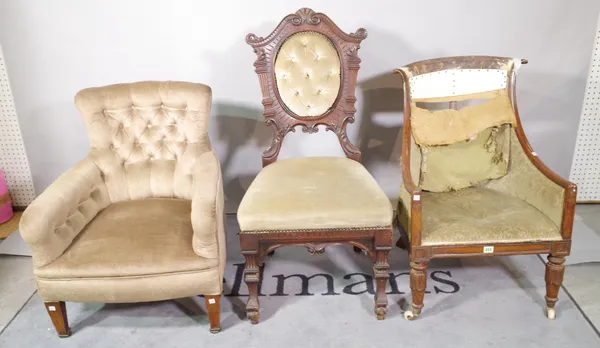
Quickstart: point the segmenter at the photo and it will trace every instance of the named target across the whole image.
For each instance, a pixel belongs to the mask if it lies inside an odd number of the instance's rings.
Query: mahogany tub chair
[[[240,204],[237,215],[240,228],[241,253],[246,257],[244,279],[250,290],[246,308],[247,316],[254,325],[259,319],[258,285],[260,276],[259,267],[263,264],[265,255],[282,246],[305,246],[311,254],[324,252],[324,248],[331,245],[349,244],[366,251],[371,257],[376,280],[375,311],[378,319],[384,319],[387,309],[386,287],[389,266],[387,256],[392,244],[393,208],[385,194],[374,179],[360,163],[361,153],[347,138],[346,126],[354,121],[355,88],[360,59],[357,55],[360,43],[367,35],[364,28],[348,35],[340,29],[326,15],[304,8],[285,17],[272,33],[265,38],[250,34],[245,39],[254,49],[257,59],[254,65],[259,78],[263,96],[265,123],[273,128],[274,136],[271,145],[262,155],[263,168],[249,187]],[[277,160],[284,136],[300,125],[305,133],[316,133],[320,124],[336,134],[347,157],[308,157]]]
[[[140,82],[85,89],[77,94],[75,102],[84,119],[91,144],[90,154],[50,185],[25,211],[20,222],[20,233],[32,249],[35,278],[38,290],[59,336],[66,337],[71,334],[67,319],[65,301],[82,302],[126,303],[154,301],[204,295],[212,333],[220,331],[220,298],[225,261],[225,237],[220,164],[210,146],[207,129],[212,97],[210,87],[200,84],[181,82]]]
[[[421,312],[426,284],[426,272],[429,261],[434,258],[536,254],[549,254],[546,269],[546,310],[548,318],[554,318],[558,292],[563,279],[565,258],[570,252],[576,193],[576,185],[560,177],[543,164],[528,142],[520,121],[516,97],[516,76],[518,68],[528,61],[501,57],[465,56],[435,59],[413,63],[395,71],[403,78],[405,107],[403,137],[402,166],[403,184],[401,190],[397,215],[402,237],[398,242],[399,247],[408,246],[410,257],[410,285],[412,292],[412,309],[405,312],[405,318],[414,320]],[[439,110],[429,111],[426,106],[434,106]]]

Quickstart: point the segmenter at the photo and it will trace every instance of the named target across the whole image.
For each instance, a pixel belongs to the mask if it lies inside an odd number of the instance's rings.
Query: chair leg
[[[258,290],[258,286],[260,279],[260,269],[257,262],[258,254],[245,254],[246,262],[244,272],[244,280],[247,285],[249,292],[249,297],[246,306],[246,313],[252,324],[257,324],[259,320],[259,309]]]
[[[386,286],[388,281],[389,275],[388,250],[377,250],[375,262],[373,268],[376,281],[375,308],[375,313],[378,320],[384,320],[387,313],[388,299],[387,301]]]
[[[59,302],[44,302],[47,311],[55,328],[57,332],[59,337],[64,338],[71,336],[71,330],[68,324],[65,302],[61,301]]]
[[[563,281],[565,267],[564,266],[565,258],[557,256],[549,255],[547,264],[546,265],[545,279],[546,283],[546,311],[548,319],[554,319],[556,315],[555,310],[555,306],[558,299],[558,293]]]
[[[205,303],[207,310],[209,318],[210,328],[210,332],[214,334],[221,332],[220,321],[220,301],[221,295],[204,295]]]
[[[416,319],[420,315],[423,305],[424,296],[426,288],[427,272],[428,262],[411,262],[410,265],[411,269],[410,274],[410,286],[412,293],[412,310],[408,310],[404,312],[405,319],[410,320]]]

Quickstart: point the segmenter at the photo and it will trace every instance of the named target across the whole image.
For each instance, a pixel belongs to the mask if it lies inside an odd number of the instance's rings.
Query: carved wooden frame
[[[402,76],[404,87],[404,122],[402,152],[402,174],[404,185],[411,198],[410,209],[411,213],[410,224],[411,242],[399,223],[397,223],[401,236],[397,244],[400,248],[408,248],[411,262],[411,287],[413,294],[413,311],[406,316],[408,320],[419,316],[423,303],[427,265],[432,258],[447,258],[477,256],[493,256],[539,254],[550,254],[546,268],[547,295],[546,297],[548,317],[554,318],[554,307],[562,280],[564,257],[570,255],[572,229],[576,200],[577,186],[555,173],[544,164],[535,153],[527,139],[521,124],[516,96],[516,78],[511,58],[487,56],[457,56],[427,60],[413,63],[394,71]],[[410,169],[411,139],[411,106],[409,77],[447,69],[507,69],[507,83],[506,88],[512,104],[517,123],[514,127],[517,138],[527,157],[543,175],[564,189],[563,214],[560,229],[562,241],[551,241],[510,243],[497,243],[425,246],[421,245],[422,220],[422,191],[413,180]],[[493,252],[483,252],[484,247],[493,246]],[[522,59],[520,64],[527,64],[528,60]]]
[[[317,133],[319,125],[324,125],[327,131],[331,131],[336,134],[347,157],[357,161],[361,161],[361,154],[359,150],[348,138],[346,131],[347,124],[355,121],[355,92],[357,76],[361,60],[358,56],[359,45],[367,36],[366,30],[362,28],[351,34],[346,34],[326,15],[307,8],[303,8],[285,17],[271,34],[264,38],[251,33],[246,36],[246,42],[254,48],[257,58],[254,64],[256,72],[259,78],[263,97],[262,102],[264,109],[265,125],[273,127],[273,138],[270,146],[262,155],[264,166],[276,161],[281,148],[283,138],[290,132],[295,132],[295,127],[301,126],[304,133]],[[315,32],[321,34],[328,38],[334,46],[339,55],[341,65],[340,88],[338,95],[330,110],[321,116],[311,117],[300,117],[291,112],[282,100],[277,89],[275,78],[274,63],[280,47],[291,35],[304,31]]]
[[[271,34],[265,38],[250,34],[246,38],[246,42],[252,46],[258,58],[254,64],[259,78],[263,96],[265,123],[273,128],[274,136],[271,145],[263,154],[263,167],[276,161],[284,136],[300,125],[305,133],[316,133],[319,125],[325,125],[326,129],[336,134],[347,157],[357,161],[361,159],[360,150],[349,141],[346,132],[346,125],[354,122],[355,104],[356,98],[354,93],[360,60],[357,54],[361,41],[367,37],[366,30],[362,28],[351,34],[346,34],[325,15],[303,7],[294,14],[287,15]],[[258,285],[260,281],[260,268],[264,262],[266,256],[277,248],[285,246],[305,246],[310,254],[322,254],[325,248],[333,245],[350,244],[358,251],[363,250],[370,256],[376,281],[375,310],[378,319],[383,319],[387,312],[387,303],[386,286],[389,274],[388,254],[393,244],[393,228],[390,220],[390,226],[358,229],[312,230],[284,231],[270,231],[263,233],[239,233],[241,252],[246,259],[244,278],[249,290],[249,295],[246,307],[247,316],[254,325],[259,319]],[[316,32],[325,36],[333,43],[340,56],[341,68],[340,90],[336,100],[328,112],[318,117],[300,117],[289,111],[281,99],[277,90],[274,72],[274,63],[278,50],[288,37],[302,31]]]

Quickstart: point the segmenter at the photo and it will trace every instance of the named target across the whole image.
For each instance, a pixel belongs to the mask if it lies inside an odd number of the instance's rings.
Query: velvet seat
[[[238,209],[238,219],[241,233],[252,233],[273,231],[326,230],[357,228],[379,228],[388,227],[393,217],[393,210],[390,201],[375,180],[361,164],[348,158],[326,157],[309,157],[280,160],[264,168],[249,187]]]
[[[479,243],[511,243],[527,241],[557,241],[562,239],[558,227],[543,213],[522,199],[511,196],[498,191],[479,187],[473,187],[457,191],[442,193],[422,192],[422,245],[453,245]]]
[[[54,181],[23,213],[19,231],[32,250],[34,273],[39,293],[59,335],[65,337],[71,334],[67,319],[65,301],[84,302],[146,302],[204,295],[212,333],[220,331],[219,305],[225,261],[225,235],[222,180],[219,162],[210,145],[208,125],[212,97],[210,88],[206,85],[184,82],[159,82],[149,81],[84,89],[76,95],[75,101],[87,127],[91,147],[88,155]]]

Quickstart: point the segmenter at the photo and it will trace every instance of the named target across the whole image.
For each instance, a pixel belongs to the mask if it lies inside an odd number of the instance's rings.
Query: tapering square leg
[[[210,327],[210,333],[217,333],[221,331],[220,322],[220,301],[221,295],[205,295],[204,297],[209,319]]]
[[[68,324],[66,309],[66,303],[62,301],[60,302],[44,302],[47,311],[56,330],[58,334],[61,338],[69,337],[71,334],[71,330]]]

